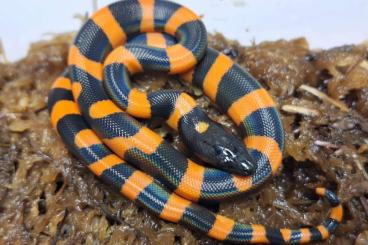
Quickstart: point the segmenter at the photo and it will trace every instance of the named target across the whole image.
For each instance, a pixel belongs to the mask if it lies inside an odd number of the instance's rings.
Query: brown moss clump
[[[275,227],[315,225],[327,216],[328,204],[322,200],[318,200],[306,190],[320,186],[325,186],[336,191],[343,202],[345,213],[343,224],[338,228],[336,234],[322,244],[366,244],[368,225],[368,127],[367,123],[368,111],[368,51],[365,45],[347,46],[321,51],[310,51],[306,39],[286,41],[266,42],[248,47],[243,47],[236,42],[227,40],[219,34],[210,36],[210,46],[226,53],[251,72],[269,91],[278,103],[286,133],[286,145],[283,168],[279,175],[254,193],[221,203],[218,208],[220,213],[246,223],[260,223]],[[0,243],[25,244],[31,243],[90,244],[97,240],[104,244],[207,244],[215,242],[202,235],[191,231],[181,226],[162,221],[109,189],[96,178],[78,161],[70,155],[55,132],[50,126],[46,106],[47,96],[51,83],[65,69],[67,50],[71,39],[70,35],[63,35],[51,41],[33,44],[27,57],[16,63],[0,65],[0,133]],[[236,131],[229,119],[214,109],[199,90],[182,84],[174,79],[159,75],[142,75],[135,79],[141,81],[136,85],[151,90],[173,88],[184,90],[192,94],[211,117]],[[156,120],[145,122],[177,147],[188,153],[176,135]]]

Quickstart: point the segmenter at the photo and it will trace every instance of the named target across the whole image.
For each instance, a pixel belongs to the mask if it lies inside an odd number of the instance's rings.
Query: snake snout
[[[225,147],[221,145],[216,145],[214,146],[217,157],[219,164],[223,169],[227,170],[232,173],[244,176],[248,176],[253,175],[256,169],[256,165],[251,157],[248,153],[246,149],[241,145],[237,146],[231,143],[230,147]],[[234,141],[231,142],[234,143]]]
[[[255,173],[256,167],[254,163],[250,161],[247,160],[243,162],[240,162],[240,165],[243,167],[243,175],[247,176],[252,175]],[[241,174],[242,174],[242,173],[238,173]]]

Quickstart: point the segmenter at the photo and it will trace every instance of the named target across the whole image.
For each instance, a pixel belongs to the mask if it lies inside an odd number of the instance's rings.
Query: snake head
[[[228,132],[219,124],[209,119],[201,120],[199,126],[198,121],[194,122],[190,120],[186,120],[188,125],[182,125],[181,136],[188,147],[202,160],[216,167],[231,173],[244,176],[248,176],[253,175],[257,167],[255,162],[245,147],[242,141],[229,132]],[[198,130],[191,130],[191,128],[195,128]]]
[[[207,135],[203,135],[203,140],[201,137],[197,138],[198,142],[200,146],[196,153],[201,159],[219,168],[234,174],[245,176],[249,176],[255,173],[256,168],[256,164],[255,162],[246,149],[244,145],[240,140],[216,123],[213,124],[215,125],[211,125],[209,131]]]

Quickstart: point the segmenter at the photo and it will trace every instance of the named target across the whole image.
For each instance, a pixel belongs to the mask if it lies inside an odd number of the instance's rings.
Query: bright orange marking
[[[203,133],[207,131],[209,126],[209,124],[205,122],[198,122],[195,126],[196,131],[199,133]]]
[[[191,51],[190,51],[182,45],[180,44],[176,44],[166,49],[167,57],[169,58],[170,66],[170,74],[176,74],[184,72],[195,66],[197,63],[197,61],[195,57]]]
[[[186,198],[194,201],[198,201],[200,197],[201,193],[201,189],[203,181],[205,171],[204,167],[195,163],[188,159],[188,166],[186,171],[184,175],[181,180],[180,184],[175,191],[177,194]]]
[[[111,139],[104,139],[103,141],[118,155],[123,158],[126,151],[133,148],[137,148],[146,154],[153,154],[157,150],[158,146],[162,143],[163,139],[153,131],[145,127],[142,127],[137,134],[131,137],[126,138],[122,137],[118,137]]]
[[[180,75],[181,80],[190,84],[192,84],[194,72],[196,70],[192,69]]]
[[[165,27],[165,32],[174,36],[175,36],[177,29],[184,24],[192,21],[199,20],[199,17],[194,13],[190,10],[184,7],[181,7],[171,16],[167,23]]]
[[[277,142],[273,139],[265,136],[247,136],[244,141],[245,145],[249,148],[254,149],[264,154],[268,159],[271,165],[273,175],[277,173],[281,164],[282,160],[282,153]]]
[[[289,229],[280,229],[280,232],[285,242],[289,242],[291,238],[292,234],[292,231]]]
[[[58,77],[54,82],[52,86],[52,90],[53,89],[59,88],[67,90],[71,90],[71,80],[67,78],[63,77]]]
[[[129,178],[122,187],[121,189],[121,193],[129,199],[131,200],[135,200],[140,193],[149,185],[153,182],[153,178],[150,176],[140,171],[135,171]]]
[[[101,144],[102,142],[97,136],[91,129],[86,129],[79,131],[76,135],[74,140],[75,144],[81,149],[84,148],[89,147],[96,144]]]
[[[73,96],[75,101],[79,101],[78,100],[82,91],[82,87],[81,83],[77,82],[73,82],[72,86],[72,90]]]
[[[191,203],[191,202],[185,199],[180,197],[175,194],[171,194],[160,215],[160,218],[162,218],[169,221],[177,223],[181,218],[186,209]]]
[[[209,236],[222,241],[226,239],[227,237],[231,232],[235,224],[235,221],[231,219],[220,215],[216,215],[216,219],[211,229],[208,233],[208,237]]]
[[[142,18],[141,23],[140,30],[142,33],[149,32],[153,32],[154,30],[154,7],[155,1],[153,0],[138,0],[140,4],[142,12]]]
[[[114,154],[111,154],[101,159],[96,162],[89,165],[88,167],[92,172],[98,176],[99,176],[106,170],[116,165],[123,163],[123,160]]]
[[[128,106],[126,110],[127,113],[133,116],[141,118],[150,118],[151,116],[151,106],[148,100],[146,92],[139,91],[139,90],[134,88],[130,91],[129,96],[128,102]]]
[[[195,100],[192,97],[185,93],[182,93],[178,98],[175,105],[175,109],[171,114],[168,120],[167,119],[167,124],[172,128],[177,130],[178,129],[178,125],[180,118],[189,112],[192,111],[196,104]]]
[[[330,218],[335,220],[339,222],[341,222],[343,215],[343,208],[341,204],[336,207],[332,208],[330,216]]]
[[[143,68],[134,54],[127,49],[122,46],[113,50],[108,56],[105,61],[104,66],[111,65],[109,64],[117,63],[124,64],[128,70],[132,75],[143,71]]]
[[[94,77],[99,80],[102,80],[102,64],[98,62],[89,59],[83,55],[75,45],[74,45],[70,48],[69,52],[68,63],[70,65],[74,65],[85,71]]]
[[[96,25],[98,25],[103,31],[106,35],[109,40],[109,41],[113,48],[114,48],[125,43],[127,38],[126,34],[114,17],[108,7],[104,7],[97,12],[92,16],[92,19]]]
[[[215,101],[218,89],[219,84],[224,75],[228,72],[233,65],[233,61],[227,56],[222,54],[220,54],[212,65],[207,74],[203,82],[203,89],[206,95],[213,101]]]
[[[325,196],[326,192],[326,189],[324,188],[318,187],[320,188],[316,188],[316,193],[320,196]]]
[[[73,101],[67,100],[59,100],[53,107],[51,113],[51,122],[54,128],[55,127],[56,127],[59,120],[68,115],[81,115],[78,105]]]
[[[89,109],[89,114],[93,119],[97,119],[102,118],[115,113],[122,112],[122,110],[118,107],[110,100],[102,100],[104,101],[99,101],[91,105]]]
[[[301,233],[301,237],[299,243],[305,243],[310,242],[312,235],[312,234],[308,228],[303,228],[299,230]]]
[[[234,121],[237,125],[240,125],[247,116],[259,109],[264,108],[271,107],[275,106],[275,103],[268,93],[265,89],[261,88],[253,91],[248,94],[247,94],[240,98],[232,104],[228,110],[228,114]]]
[[[147,38],[147,43],[150,47],[151,46],[159,48],[166,48],[167,46],[166,41],[164,37],[161,33],[148,33],[146,34]]]
[[[320,225],[316,227],[319,232],[321,233],[322,237],[323,240],[328,238],[330,234],[329,233],[327,229],[324,227],[326,226]]]
[[[260,225],[251,225],[253,232],[252,231],[252,236],[251,243],[269,243],[269,242],[266,236],[266,230],[264,226]]]
[[[250,176],[246,177],[238,176],[234,175],[233,177],[233,181],[236,188],[241,192],[245,192],[251,188],[252,186],[252,177]]]

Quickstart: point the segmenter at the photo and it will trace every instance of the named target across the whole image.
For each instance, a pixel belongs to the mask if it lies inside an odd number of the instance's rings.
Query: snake
[[[51,123],[71,153],[99,178],[128,199],[145,208],[162,219],[174,223],[179,223],[219,241],[235,243],[254,243],[293,244],[314,242],[326,239],[335,231],[343,217],[343,208],[337,196],[331,190],[321,187],[314,189],[315,194],[328,200],[331,206],[329,216],[318,226],[292,229],[270,227],[258,224],[244,224],[209,210],[203,203],[216,203],[254,190],[280,171],[284,145],[284,132],[276,104],[270,94],[244,69],[223,53],[207,47],[207,32],[200,16],[182,5],[164,0],[122,0],[97,10],[82,26],[69,50],[67,69],[53,83],[48,100],[48,107]],[[206,115],[191,96],[183,92],[170,89],[148,92],[132,86],[130,77],[136,74],[150,71],[174,75],[184,83],[202,89],[205,95],[223,112],[231,118],[240,131],[242,138],[232,134]],[[137,119],[147,119],[152,117],[161,118],[167,125],[176,130],[191,151],[198,155],[198,160],[193,160],[177,150],[169,143],[151,129],[141,124]],[[211,165],[201,164],[202,159]]]

